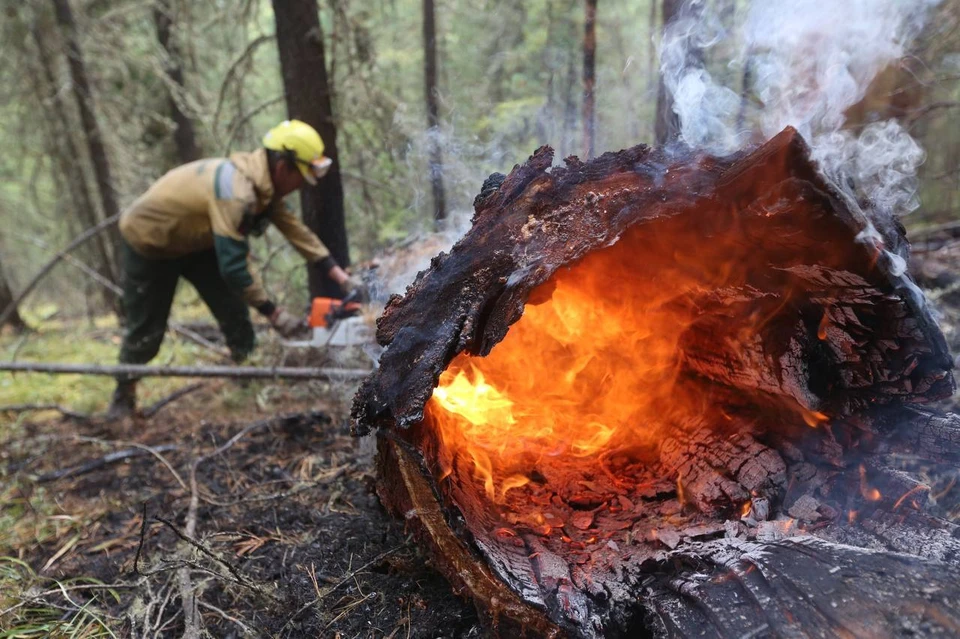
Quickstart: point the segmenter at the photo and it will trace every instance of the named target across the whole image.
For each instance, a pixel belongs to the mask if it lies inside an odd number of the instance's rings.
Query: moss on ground
[[[116,363],[123,331],[113,315],[97,317],[92,322],[85,318],[60,319],[56,306],[45,304],[25,310],[23,314],[32,331],[20,334],[7,330],[0,333],[0,359],[7,360],[109,365]],[[58,375],[0,372],[0,407],[21,404],[57,404],[81,413],[95,413],[106,409],[114,386],[112,378],[104,376],[80,375]],[[227,363],[215,354],[192,342],[168,333],[157,357],[151,364],[188,366],[197,365],[214,365]],[[141,405],[147,405],[171,393],[186,383],[183,378],[151,378],[140,386]],[[212,322],[209,312],[200,302],[177,304],[173,317],[178,321],[198,321]],[[0,434],[11,421],[0,413]],[[251,364],[256,364],[262,355],[255,354]],[[249,395],[249,389],[243,389],[242,395]],[[242,397],[237,403],[245,403]]]

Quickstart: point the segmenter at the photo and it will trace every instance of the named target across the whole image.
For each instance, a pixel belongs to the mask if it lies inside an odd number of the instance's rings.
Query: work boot
[[[136,409],[136,381],[122,381],[118,383],[106,415],[107,421],[113,421],[134,416]]]

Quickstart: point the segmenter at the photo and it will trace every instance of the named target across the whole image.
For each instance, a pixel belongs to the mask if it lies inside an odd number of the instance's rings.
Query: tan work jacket
[[[136,252],[150,259],[169,259],[212,248],[216,251],[221,272],[228,285],[239,293],[251,305],[257,307],[269,301],[258,277],[250,267],[248,236],[261,234],[267,222],[272,223],[308,262],[317,262],[329,256],[329,251],[321,242],[274,193],[265,148],[249,153],[236,153],[227,158],[202,159],[171,170],[156,182],[122,214],[119,224],[121,234]]]

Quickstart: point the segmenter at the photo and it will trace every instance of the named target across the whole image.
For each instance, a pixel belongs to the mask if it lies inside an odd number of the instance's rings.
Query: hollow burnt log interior
[[[377,327],[383,350],[379,370],[363,384],[353,406],[356,431],[378,430],[380,491],[387,506],[411,521],[454,586],[473,599],[502,635],[636,636],[640,632],[681,636],[743,636],[778,634],[894,636],[906,632],[955,635],[960,631],[960,533],[915,471],[916,460],[956,467],[960,458],[960,421],[917,406],[953,393],[952,363],[942,335],[903,266],[908,246],[898,223],[874,230],[860,205],[819,175],[800,136],[789,128],[759,148],[727,159],[639,147],[551,169],[552,151],[545,146],[507,176],[491,176],[477,200],[473,227],[449,254],[437,256],[401,298],[392,299]]]

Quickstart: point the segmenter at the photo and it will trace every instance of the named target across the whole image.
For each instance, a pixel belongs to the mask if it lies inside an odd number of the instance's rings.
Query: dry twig
[[[35,479],[35,483],[44,483],[62,479],[71,478],[92,472],[108,465],[114,464],[129,459],[149,455],[150,451],[139,448],[131,448],[114,452],[97,459],[64,469],[42,474]],[[177,445],[164,445],[151,449],[156,453],[167,452],[178,449]]]

